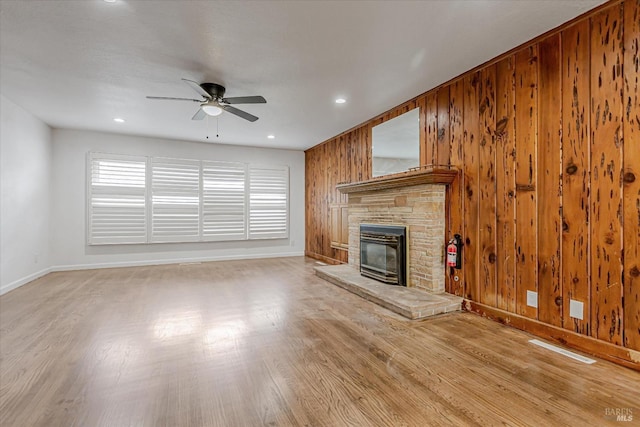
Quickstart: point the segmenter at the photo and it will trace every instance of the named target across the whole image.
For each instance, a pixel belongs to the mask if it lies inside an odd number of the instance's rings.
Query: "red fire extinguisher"
[[[447,246],[447,252],[446,265],[452,268],[461,269],[461,260],[462,242],[460,234],[455,234],[453,238],[449,242]]]

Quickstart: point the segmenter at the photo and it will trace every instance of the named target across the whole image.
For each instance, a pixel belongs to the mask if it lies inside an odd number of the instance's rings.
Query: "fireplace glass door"
[[[360,232],[360,270],[362,275],[387,283],[406,286],[405,279],[405,271],[406,263],[404,254],[406,250],[404,249],[406,233],[404,227],[366,225],[362,224]]]
[[[361,262],[369,268],[382,274],[390,278],[397,278],[397,249],[395,246],[382,244],[376,242],[364,241],[363,244],[362,257],[363,257]]]

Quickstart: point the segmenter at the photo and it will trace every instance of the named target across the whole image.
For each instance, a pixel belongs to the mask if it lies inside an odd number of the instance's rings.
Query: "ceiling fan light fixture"
[[[204,112],[208,115],[213,116],[217,116],[221,114],[223,110],[220,106],[213,104],[206,104],[201,107]]]

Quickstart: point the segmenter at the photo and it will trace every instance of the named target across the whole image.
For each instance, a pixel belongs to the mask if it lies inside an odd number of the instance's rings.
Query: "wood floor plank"
[[[311,258],[290,258],[63,272],[55,272],[0,297],[0,426],[304,426],[577,425],[618,425],[606,410],[618,408],[640,413],[640,373],[599,360],[590,366],[529,344],[530,335],[470,313],[455,313],[412,322],[314,276]]]

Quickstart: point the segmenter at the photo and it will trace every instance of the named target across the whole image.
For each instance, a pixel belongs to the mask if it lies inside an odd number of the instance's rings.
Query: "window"
[[[250,198],[249,221],[249,239],[284,238],[288,237],[288,188],[289,176],[287,167],[275,168],[250,166]]]
[[[104,155],[91,153],[89,157],[89,171],[90,193],[88,204],[88,243],[93,244],[142,243],[147,242],[146,180],[146,157]]]
[[[246,164],[218,162],[210,162],[202,161],[202,232],[203,240],[238,240],[246,238],[246,197],[245,193],[246,181]]]
[[[179,242],[196,241],[200,240],[199,225],[200,197],[200,162],[193,160],[182,160],[162,158],[151,158],[151,167],[152,211],[151,218],[152,224],[151,241],[155,243],[164,242]]]
[[[88,240],[89,245],[111,244],[216,241],[280,238],[288,238],[288,208],[289,170],[287,166],[257,166],[240,163],[89,153]]]

